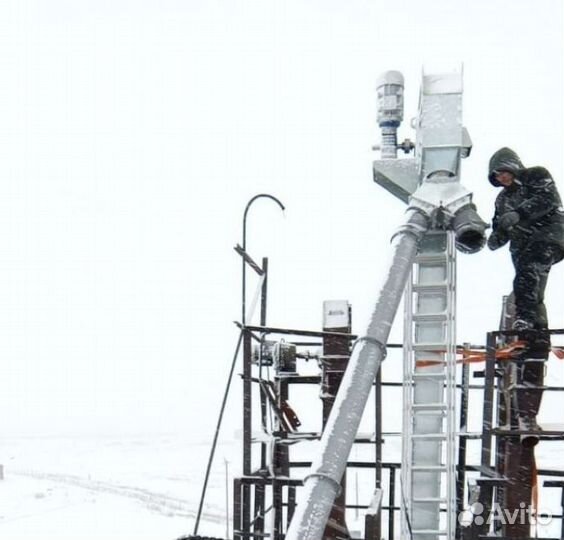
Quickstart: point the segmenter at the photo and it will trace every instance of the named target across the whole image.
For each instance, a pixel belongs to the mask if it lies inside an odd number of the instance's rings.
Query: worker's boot
[[[520,380],[517,389],[517,404],[519,419],[519,430],[529,432],[521,435],[520,439],[522,445],[529,448],[535,446],[539,441],[538,433],[541,429],[536,420],[540,407],[542,398],[544,378],[545,358],[526,358],[520,368]]]
[[[525,432],[531,432],[527,433],[521,434],[520,439],[521,445],[527,448],[531,448],[537,445],[539,441],[539,432],[542,431],[536,420],[536,418],[532,416],[523,416],[519,418],[519,430]]]

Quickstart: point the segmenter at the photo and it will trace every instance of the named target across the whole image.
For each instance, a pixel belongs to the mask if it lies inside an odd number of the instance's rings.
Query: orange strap
[[[460,355],[456,362],[458,364],[466,364],[486,361],[487,354],[484,350],[471,349],[467,349],[459,346],[456,351],[457,355]],[[511,359],[518,355],[526,348],[526,341],[515,341],[507,346],[496,350],[495,358],[499,360],[506,360]],[[445,361],[437,360],[425,360],[424,359],[416,361],[416,367],[424,367],[443,364]],[[442,353],[446,353],[446,350],[433,351],[433,352]]]
[[[523,352],[526,347],[526,341],[515,341],[508,345],[496,350],[495,357],[498,360],[511,360]],[[482,362],[486,360],[487,354],[484,350],[468,349],[458,347],[456,353],[461,356],[456,361],[457,364],[466,364]],[[416,367],[426,367],[436,365],[441,365],[445,361],[437,360],[428,360],[423,359],[416,361]],[[564,360],[564,347],[552,347],[551,351],[559,360]],[[431,351],[441,353],[446,353],[446,350]]]

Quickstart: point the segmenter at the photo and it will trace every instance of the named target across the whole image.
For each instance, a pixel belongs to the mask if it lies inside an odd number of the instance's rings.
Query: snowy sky
[[[248,250],[257,260],[269,255],[271,268],[269,324],[318,329],[323,299],[346,298],[353,304],[354,331],[360,331],[386,266],[388,240],[403,218],[403,205],[371,181],[372,144],[377,143],[375,81],[380,73],[391,68],[404,72],[407,120],[416,113],[421,72],[464,67],[464,120],[475,145],[470,158],[463,162],[463,183],[473,190],[481,215],[489,221],[496,192],[485,180],[488,157],[502,145],[514,148],[526,164],[547,166],[564,193],[563,146],[563,10],[561,0],[310,1],[128,0],[6,0],[0,4],[0,373],[2,383],[0,426],[1,432],[68,433],[194,429],[195,439],[210,437],[237,334],[231,321],[240,317],[240,263],[232,247],[241,240],[242,212],[250,197],[264,191],[279,197],[288,208],[284,215],[269,201],[258,201],[249,216]],[[483,342],[486,330],[497,328],[501,295],[510,292],[512,270],[507,249],[459,257],[459,341]],[[564,327],[564,263],[552,271],[547,301],[553,327]],[[238,405],[233,398],[228,433],[237,427]],[[406,121],[400,131],[401,138],[415,136]]]

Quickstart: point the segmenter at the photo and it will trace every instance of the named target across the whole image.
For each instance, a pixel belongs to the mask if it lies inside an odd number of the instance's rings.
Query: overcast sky
[[[209,437],[237,335],[232,322],[240,316],[240,264],[232,247],[241,240],[241,217],[248,198],[263,191],[279,197],[288,208],[284,215],[269,201],[259,201],[249,216],[248,250],[257,259],[270,256],[270,324],[315,329],[321,326],[321,301],[341,297],[353,303],[354,330],[360,332],[385,268],[389,238],[403,219],[404,205],[372,182],[372,145],[377,143],[375,81],[381,72],[395,68],[405,75],[406,120],[416,114],[421,72],[464,67],[464,121],[475,144],[471,156],[463,162],[463,183],[474,192],[481,215],[489,221],[497,191],[487,183],[487,159],[501,146],[511,146],[527,165],[546,165],[563,191],[563,13],[561,0],[312,1],[124,0],[10,0],[0,3],[0,228],[0,429],[5,433],[68,433],[194,429],[194,438]],[[507,249],[459,257],[459,341],[484,342],[486,331],[497,328],[501,296],[511,290],[512,269]],[[551,326],[564,328],[564,264],[554,268],[548,290]],[[415,138],[406,121],[399,136]]]

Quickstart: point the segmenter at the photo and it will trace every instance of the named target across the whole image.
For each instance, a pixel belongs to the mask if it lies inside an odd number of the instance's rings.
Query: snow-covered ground
[[[210,446],[209,441],[196,444],[185,436],[170,435],[164,436],[110,437],[23,437],[3,438],[0,461],[4,468],[4,479],[0,481],[0,538],[14,540],[40,537],[44,540],[105,539],[171,540],[193,532],[205,468]],[[218,447],[211,476],[199,533],[226,539],[226,468],[229,482],[229,515],[231,519],[232,479],[240,470],[240,441],[221,441]],[[537,452],[539,467],[560,468],[561,443],[543,443]],[[539,505],[543,511],[559,512],[560,490],[541,489]],[[372,485],[372,477],[350,473],[349,478],[351,494],[358,493],[357,483]],[[560,534],[558,521],[539,531],[542,535],[556,537]],[[362,531],[362,516],[351,512],[348,518],[350,526]],[[399,440],[388,440],[388,451],[399,452]],[[477,447],[471,452],[473,462],[477,455]],[[362,504],[365,498],[362,488],[360,500]]]
[[[0,462],[4,471],[4,479],[0,481],[0,538],[9,540],[30,539],[40,535],[42,540],[78,540],[101,539],[172,540],[193,532],[211,440],[211,432],[197,440],[188,431],[164,435],[92,436],[4,436],[0,448]],[[241,472],[241,440],[237,439],[238,423],[227,423],[222,430],[211,473],[205,505],[198,534],[231,539],[231,528],[226,532],[226,520],[230,523],[232,515],[232,479]],[[359,469],[348,473],[349,502],[366,505],[372,496],[374,485],[374,473]],[[303,431],[312,431],[318,428],[321,405],[316,391],[313,396],[302,395],[296,390],[291,403],[298,403]],[[561,469],[562,442],[553,441],[540,443],[536,451],[538,469]],[[545,426],[560,419],[561,409],[561,392],[550,392],[544,397],[539,420]],[[560,513],[560,490],[540,488],[539,509],[553,514]],[[387,435],[383,450],[383,462],[397,462],[401,455],[401,438]],[[385,407],[383,432],[398,432],[401,425],[401,407]],[[291,458],[296,461],[308,461],[315,453],[316,442],[305,442],[291,446]],[[481,399],[473,393],[468,430],[475,433],[481,429]],[[564,367],[560,361],[551,360],[545,383],[555,386],[562,384]],[[355,445],[351,455],[353,461],[374,460],[374,445]],[[350,510],[346,518],[351,530],[363,531],[363,513]],[[470,440],[468,450],[468,463],[479,464],[480,442]],[[560,537],[560,520],[538,531],[543,536]],[[369,433],[375,423],[368,407],[360,431]],[[383,368],[386,381],[394,379],[393,351],[390,360]],[[401,388],[391,388],[388,397],[391,403],[401,399]],[[383,488],[388,498],[387,473],[383,474]],[[300,468],[295,474],[306,474]],[[230,501],[226,505],[226,492]]]
[[[4,467],[4,480],[0,481],[0,538],[12,540],[36,538],[49,539],[113,539],[172,540],[193,530],[209,447],[209,443],[195,444],[185,437],[173,436],[122,438],[44,438],[21,437],[3,439],[0,462]],[[219,444],[199,533],[225,537],[225,458],[233,470],[237,470],[238,460],[235,456],[239,445],[235,442]]]

